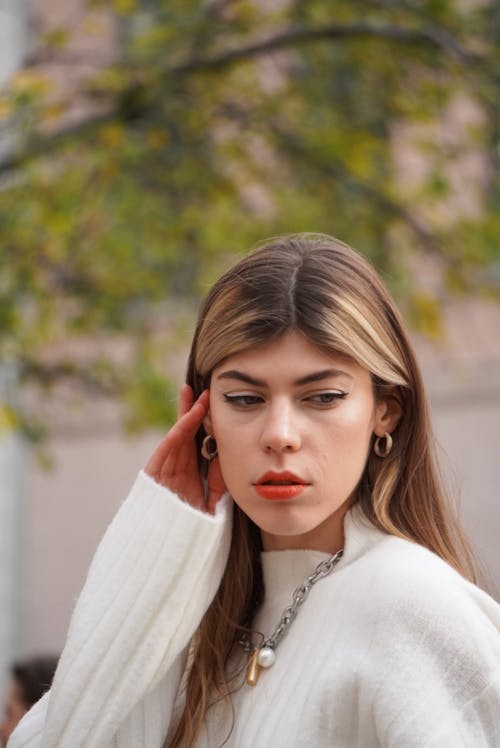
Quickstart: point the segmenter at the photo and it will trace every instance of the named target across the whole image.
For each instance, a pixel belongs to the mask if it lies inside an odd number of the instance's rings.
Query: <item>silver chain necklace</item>
[[[261,668],[268,668],[274,664],[276,657],[275,651],[297,614],[299,606],[303,604],[314,584],[331,573],[343,554],[343,548],[329,558],[319,563],[313,573],[299,586],[295,590],[292,597],[292,603],[283,612],[279,622],[271,636],[266,639],[260,647],[255,647],[252,643],[249,635],[245,634],[237,641],[245,651],[252,652],[247,668],[246,680],[249,685],[255,686],[258,680]]]

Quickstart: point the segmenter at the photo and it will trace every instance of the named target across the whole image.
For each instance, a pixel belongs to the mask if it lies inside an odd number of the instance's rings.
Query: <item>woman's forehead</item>
[[[299,378],[313,373],[317,371],[330,371],[332,376],[343,375],[351,377],[365,370],[356,361],[342,353],[334,351],[326,351],[318,346],[299,330],[292,330],[272,341],[248,347],[226,358],[213,372],[218,377],[223,371],[266,372],[271,375],[274,371],[285,372],[292,378]]]

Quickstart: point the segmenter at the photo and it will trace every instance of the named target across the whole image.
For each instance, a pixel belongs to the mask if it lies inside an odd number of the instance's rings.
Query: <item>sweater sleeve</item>
[[[228,557],[231,533],[230,498],[226,495],[218,504],[214,516],[194,509],[141,471],[129,494],[105,534],[92,561],[87,579],[76,605],[51,691],[23,719],[9,741],[9,748],[108,748],[145,745],[145,735],[152,734],[146,745],[160,746],[167,729],[183,666],[183,654],[219,586]],[[133,735],[140,733],[142,739],[134,742]]]

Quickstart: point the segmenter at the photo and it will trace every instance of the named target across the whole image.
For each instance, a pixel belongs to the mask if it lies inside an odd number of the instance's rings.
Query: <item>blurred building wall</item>
[[[500,517],[499,485],[500,471],[500,387],[497,383],[495,390],[488,394],[465,389],[433,398],[436,434],[443,451],[442,460],[444,470],[447,474],[452,495],[458,502],[463,523],[479,559],[483,563],[485,576],[480,583],[500,602],[500,548],[499,539]]]
[[[21,64],[25,54],[27,42],[26,0],[0,0],[0,85],[4,83],[18,68]]]
[[[50,448],[55,460],[55,468],[48,472],[40,468],[34,459],[27,467],[27,481],[23,517],[23,579],[21,587],[22,601],[22,648],[24,653],[34,654],[38,652],[57,653],[62,647],[70,615],[77,595],[84,581],[91,558],[104,531],[126,495],[140,467],[144,465],[157,440],[156,436],[149,435],[135,440],[127,440],[119,430],[97,429],[78,434],[63,434],[56,438]]]
[[[20,579],[20,568],[19,539],[21,535],[19,526],[21,497],[22,447],[17,435],[10,430],[7,423],[2,423],[2,406],[8,406],[12,397],[15,397],[15,370],[0,361],[0,693],[4,687],[12,652],[19,649],[21,641],[17,626],[20,615],[18,606]],[[27,46],[26,3],[22,0],[0,0],[0,86],[22,65]],[[12,135],[4,131],[0,137],[0,158],[8,153],[12,145]]]
[[[15,369],[4,364],[0,365],[0,692],[4,688],[6,676],[11,662],[11,654],[22,646],[22,640],[18,626],[22,613],[20,602],[21,573],[20,566],[22,555],[20,548],[20,539],[22,535],[20,520],[20,513],[22,497],[23,451],[21,442],[18,436],[9,425],[7,409],[15,396],[16,384]]]
[[[487,300],[458,298],[448,304],[444,318],[444,335],[442,340],[433,344],[421,339],[416,342],[435,419],[435,432],[442,448],[441,465],[453,497],[458,500],[465,526],[490,579],[490,591],[500,600],[500,547],[498,531],[500,520],[500,304]]]

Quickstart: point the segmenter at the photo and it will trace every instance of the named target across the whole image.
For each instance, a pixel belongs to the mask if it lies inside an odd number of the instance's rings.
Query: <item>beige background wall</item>
[[[465,390],[462,404],[458,407],[449,401],[436,399],[434,409],[436,434],[443,449],[442,461],[444,470],[448,475],[453,494],[459,501],[463,523],[473,543],[474,548],[483,563],[487,577],[485,581],[489,591],[500,601],[500,494],[499,490],[500,476],[500,385],[494,396],[474,401],[474,396]]]
[[[51,447],[57,469],[46,473],[32,460],[29,466],[22,522],[24,531],[22,562],[21,605],[23,612],[21,626],[24,652],[57,651],[61,648],[75,598],[83,583],[89,563],[100,538],[126,494],[139,468],[144,464],[156,441],[156,437],[150,436],[135,440],[127,440],[118,432],[106,432],[102,434],[66,435],[54,441]]]

